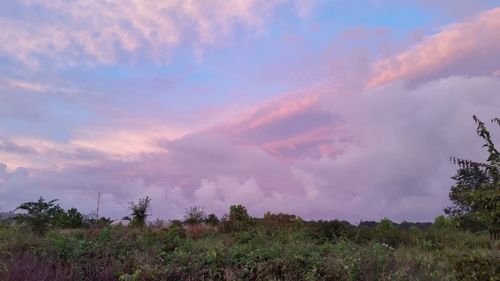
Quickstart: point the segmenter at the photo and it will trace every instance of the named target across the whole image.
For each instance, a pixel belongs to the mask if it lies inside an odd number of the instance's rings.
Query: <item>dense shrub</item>
[[[464,254],[457,259],[454,264],[454,268],[457,273],[458,280],[485,281],[496,281],[500,280],[500,256],[493,254],[495,253],[475,252]]]

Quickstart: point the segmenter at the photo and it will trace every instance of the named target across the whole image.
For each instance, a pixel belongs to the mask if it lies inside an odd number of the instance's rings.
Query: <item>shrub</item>
[[[212,225],[218,225],[220,221],[219,220],[215,214],[213,213],[212,213],[205,219],[205,223]]]
[[[486,253],[482,253],[474,252],[472,253],[464,254],[454,263],[454,268],[457,273],[457,278],[460,280],[483,281],[496,281],[500,280],[500,256],[493,254],[489,255]]]
[[[203,208],[198,206],[194,206],[187,209],[184,218],[184,222],[190,224],[198,224],[203,222],[206,220],[207,216],[204,209]]]
[[[348,223],[336,220],[331,221],[323,221],[313,222],[308,224],[308,234],[311,238],[316,239],[322,242],[328,241],[333,242],[338,241],[341,237],[346,238],[352,236],[352,232]]]
[[[432,225],[432,229],[439,230],[450,230],[455,229],[455,224],[451,218],[446,217],[442,215],[441,215],[437,217],[436,217],[433,224]]]
[[[129,226],[133,227],[137,227],[141,228],[145,226],[145,223],[147,218],[150,214],[149,213],[151,206],[151,199],[148,197],[144,197],[146,198],[141,198],[137,204],[133,202],[129,202],[129,209],[131,210],[131,214],[132,218],[130,223]]]
[[[83,227],[84,223],[84,217],[81,213],[80,214],[76,208],[71,208],[66,211],[61,213],[56,222],[57,226],[64,228],[79,228]]]

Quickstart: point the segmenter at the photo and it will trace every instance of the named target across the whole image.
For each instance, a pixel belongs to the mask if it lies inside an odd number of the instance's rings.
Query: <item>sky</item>
[[[201,206],[219,216],[227,212],[230,204],[244,204],[252,216],[262,216],[266,211],[295,214],[307,219],[377,220],[386,217],[396,221],[432,221],[449,204],[448,195],[456,168],[449,160],[451,155],[482,162],[488,157],[475,133],[474,114],[484,121],[500,116],[500,1],[474,0],[351,0],[191,0],[146,1],[136,0],[0,0],[0,212],[11,211],[23,202],[44,198],[59,199],[63,208],[75,207],[87,215],[96,209],[97,193],[101,192],[100,215],[116,219],[128,215],[129,202],[147,196],[152,198],[152,218],[181,218],[189,206]],[[493,137],[500,140],[500,132],[490,124]]]

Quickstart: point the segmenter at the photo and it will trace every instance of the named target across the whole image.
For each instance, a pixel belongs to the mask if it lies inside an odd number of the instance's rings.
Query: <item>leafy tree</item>
[[[76,208],[72,208],[62,213],[61,214],[58,218],[57,223],[58,226],[65,228],[79,228],[83,226],[84,222],[84,217]]]
[[[391,220],[387,218],[383,218],[377,225],[376,228],[380,230],[386,230],[391,229],[395,227],[395,225]]]
[[[130,223],[129,226],[134,227],[144,227],[147,217],[151,215],[149,213],[151,206],[151,200],[147,195],[147,197],[139,199],[139,201],[137,204],[133,202],[129,202],[129,208],[131,211],[131,216],[132,218]]]
[[[246,208],[242,205],[231,205],[229,213],[222,216],[220,224],[221,230],[225,232],[238,231],[246,229],[250,223],[250,217]]]
[[[35,233],[40,234],[44,234],[47,230],[49,226],[55,225],[57,221],[64,212],[64,210],[56,203],[58,199],[47,201],[41,197],[35,202],[25,202],[18,207],[13,211],[21,210],[27,213],[20,214],[17,218],[20,222],[24,222],[30,226]]]
[[[230,210],[229,217],[230,221],[237,222],[247,223],[250,219],[247,209],[242,205],[232,205],[230,206]]]
[[[190,224],[198,224],[203,222],[207,217],[205,210],[201,207],[199,206],[196,206],[186,209],[186,213],[184,217],[184,222]]]
[[[250,217],[246,208],[242,205],[231,205],[229,215],[227,219],[228,219],[231,231],[232,230],[236,230],[236,231],[244,229],[249,225],[250,221]]]
[[[477,125],[476,133],[485,141],[483,147],[487,148],[488,156],[486,163],[480,163],[453,157],[450,159],[459,166],[456,176],[452,177],[457,183],[451,188],[449,197],[453,205],[445,209],[445,213],[457,220],[460,227],[472,229],[479,227],[487,228],[490,233],[492,239],[498,239],[500,235],[500,154],[492,141],[491,136],[484,123],[475,116],[473,118]],[[500,125],[500,120],[496,118],[491,122]]]
[[[217,216],[213,213],[211,213],[211,215],[210,213],[206,219],[205,218],[205,223],[212,225],[218,225],[220,221],[219,220]]]

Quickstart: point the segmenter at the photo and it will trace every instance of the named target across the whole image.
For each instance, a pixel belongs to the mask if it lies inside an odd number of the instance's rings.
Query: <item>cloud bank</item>
[[[41,196],[60,199],[64,207],[74,206],[87,213],[95,209],[97,192],[102,194],[101,214],[117,219],[127,215],[127,202],[146,196],[153,197],[153,216],[161,218],[180,218],[188,206],[199,205],[221,216],[231,204],[245,204],[252,215],[261,216],[265,211],[293,213],[308,219],[344,219],[354,222],[385,217],[395,220],[432,220],[448,203],[448,194],[455,168],[449,161],[451,155],[483,162],[486,156],[474,131],[473,113],[486,121],[498,115],[500,106],[500,57],[496,51],[500,36],[500,12],[497,8],[445,27],[397,54],[373,58],[365,54],[344,54],[341,47],[332,49],[341,62],[333,62],[333,74],[312,86],[271,98],[252,107],[229,113],[215,123],[199,119],[201,125],[190,127],[179,121],[173,126],[163,118],[150,118],[150,109],[158,107],[163,110],[158,116],[168,116],[168,111],[155,103],[165,97],[142,92],[130,102],[124,85],[118,91],[97,97],[71,83],[54,84],[17,78],[0,77],[0,99],[8,101],[0,104],[0,203],[2,211],[14,209],[20,203]],[[118,64],[124,61],[144,58],[162,61],[172,55],[175,47],[187,45],[198,50],[224,43],[223,37],[236,36],[240,29],[267,30],[265,25],[284,1],[163,1],[160,6],[138,1],[26,1],[15,3],[21,17],[0,17],[0,55],[33,66],[49,61],[57,65],[87,66],[94,64]],[[209,96],[211,108],[206,111],[224,116],[232,104],[220,105]],[[304,18],[311,12],[313,2],[295,2],[299,17]],[[359,40],[382,32],[379,28],[361,29]],[[130,75],[112,67],[110,77],[119,81]],[[289,70],[273,66],[272,71],[278,77]],[[99,100],[98,109],[89,107],[89,99]],[[305,63],[328,64],[330,60],[318,61],[314,58]],[[208,78],[199,74],[193,84]],[[116,100],[126,105],[112,107]],[[187,119],[193,112],[185,112],[182,117]],[[492,130],[495,139],[500,139],[500,134]],[[174,85],[165,90],[166,97]],[[36,7],[41,13],[31,14]]]
[[[438,214],[448,201],[447,196],[455,167],[448,161],[451,155],[481,160],[485,157],[480,141],[475,135],[471,115],[479,112],[485,120],[496,115],[500,104],[500,80],[490,77],[452,77],[430,82],[410,91],[398,82],[353,96],[327,95],[321,98],[322,106],[315,111],[337,120],[346,128],[341,137],[345,142],[338,140],[334,132],[327,143],[337,153],[315,155],[307,154],[292,161],[284,161],[270,153],[258,141],[242,143],[232,135],[222,135],[216,130],[191,134],[172,141],[165,141],[160,144],[167,152],[145,154],[140,159],[126,161],[103,158],[89,164],[69,165],[58,170],[28,170],[21,168],[9,173],[3,166],[0,205],[11,209],[14,203],[39,194],[49,197],[57,197],[88,210],[92,209],[95,192],[103,192],[103,209],[116,218],[126,214],[126,202],[148,194],[154,198],[155,216],[171,218],[182,215],[184,209],[192,205],[201,205],[221,216],[230,204],[246,204],[253,215],[261,215],[267,211],[296,213],[307,218],[324,218],[333,217],[355,221],[362,219],[376,219],[386,215],[396,220],[407,218],[427,220]],[[274,121],[273,129],[279,132],[291,125],[287,122]],[[312,139],[312,148],[322,146]],[[309,114],[300,117],[306,119],[316,116]]]

